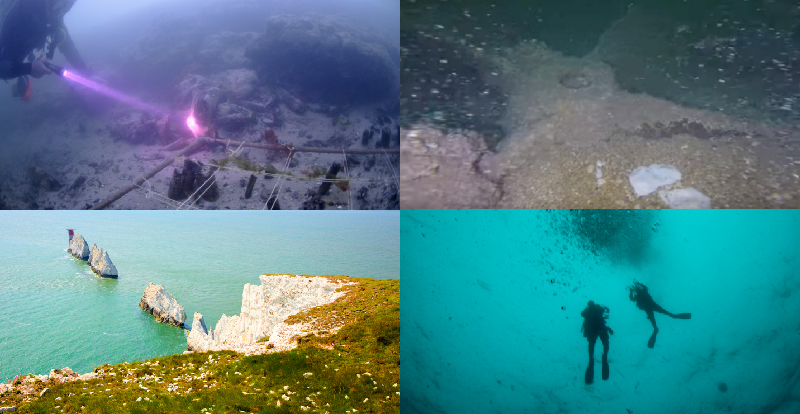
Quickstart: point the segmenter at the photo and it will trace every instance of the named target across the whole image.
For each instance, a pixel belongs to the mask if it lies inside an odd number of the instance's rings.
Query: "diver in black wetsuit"
[[[691,313],[674,314],[667,311],[657,304],[650,295],[646,286],[634,280],[634,285],[628,287],[630,300],[636,302],[637,307],[645,311],[654,328],[654,331],[648,342],[648,347],[653,349],[658,331],[654,315],[654,312],[662,313],[676,319],[691,319]]]
[[[584,318],[584,322],[582,327],[583,335],[588,339],[589,345],[589,363],[585,375],[585,381],[587,385],[593,383],[594,365],[594,349],[597,337],[599,336],[602,342],[604,349],[602,360],[602,379],[607,380],[609,376],[609,369],[607,357],[609,349],[609,334],[613,334],[613,330],[607,326],[605,320],[608,316],[609,308],[596,304],[592,301],[588,301],[588,307],[584,309],[581,314]]]
[[[0,31],[0,79],[18,79],[18,94],[24,98],[29,92],[30,85],[27,76],[38,78],[52,73],[49,60],[53,59],[56,48],[61,51],[75,70],[87,77],[91,76],[92,72],[81,57],[64,24],[64,16],[75,4],[76,0],[4,0],[2,10],[5,14],[0,16],[2,27]],[[42,50],[42,55],[37,58],[31,58],[35,50]]]

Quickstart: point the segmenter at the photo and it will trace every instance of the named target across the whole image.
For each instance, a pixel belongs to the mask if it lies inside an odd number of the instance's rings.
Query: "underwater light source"
[[[187,119],[187,125],[195,137],[195,138],[199,136],[202,132],[202,128],[198,125],[197,121],[193,114],[191,114]]]

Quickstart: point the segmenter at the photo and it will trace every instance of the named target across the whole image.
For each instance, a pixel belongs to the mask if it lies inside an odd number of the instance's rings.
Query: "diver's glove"
[[[38,59],[31,62],[31,76],[35,78],[40,78],[44,76],[52,73],[52,71],[45,66],[46,61],[42,59]]]

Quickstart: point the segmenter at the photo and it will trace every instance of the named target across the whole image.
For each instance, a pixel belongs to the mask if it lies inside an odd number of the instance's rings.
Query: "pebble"
[[[638,197],[642,197],[651,194],[660,188],[674,183],[682,179],[682,174],[674,167],[670,165],[655,164],[646,167],[642,166],[638,167],[630,174],[629,179],[630,183]]]
[[[662,201],[671,208],[678,209],[711,209],[711,201],[709,197],[694,188],[688,187],[690,188],[684,188],[666,191],[665,190],[659,191],[659,195]]]

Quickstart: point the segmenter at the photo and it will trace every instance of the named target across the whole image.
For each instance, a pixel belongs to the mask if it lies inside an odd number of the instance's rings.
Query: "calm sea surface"
[[[51,369],[69,367],[79,372],[89,372],[98,364],[137,360],[182,352],[187,347],[183,330],[155,322],[154,318],[137,307],[148,282],[163,285],[185,309],[190,324],[194,312],[202,312],[208,325],[215,325],[222,314],[239,315],[242,291],[245,283],[258,284],[260,274],[270,273],[347,275],[352,277],[386,279],[400,277],[399,212],[178,212],[0,212],[0,381],[5,382],[19,374],[46,373]],[[66,228],[74,227],[87,241],[107,250],[120,275],[118,280],[97,278],[86,263],[73,258],[67,253],[68,237]]]

